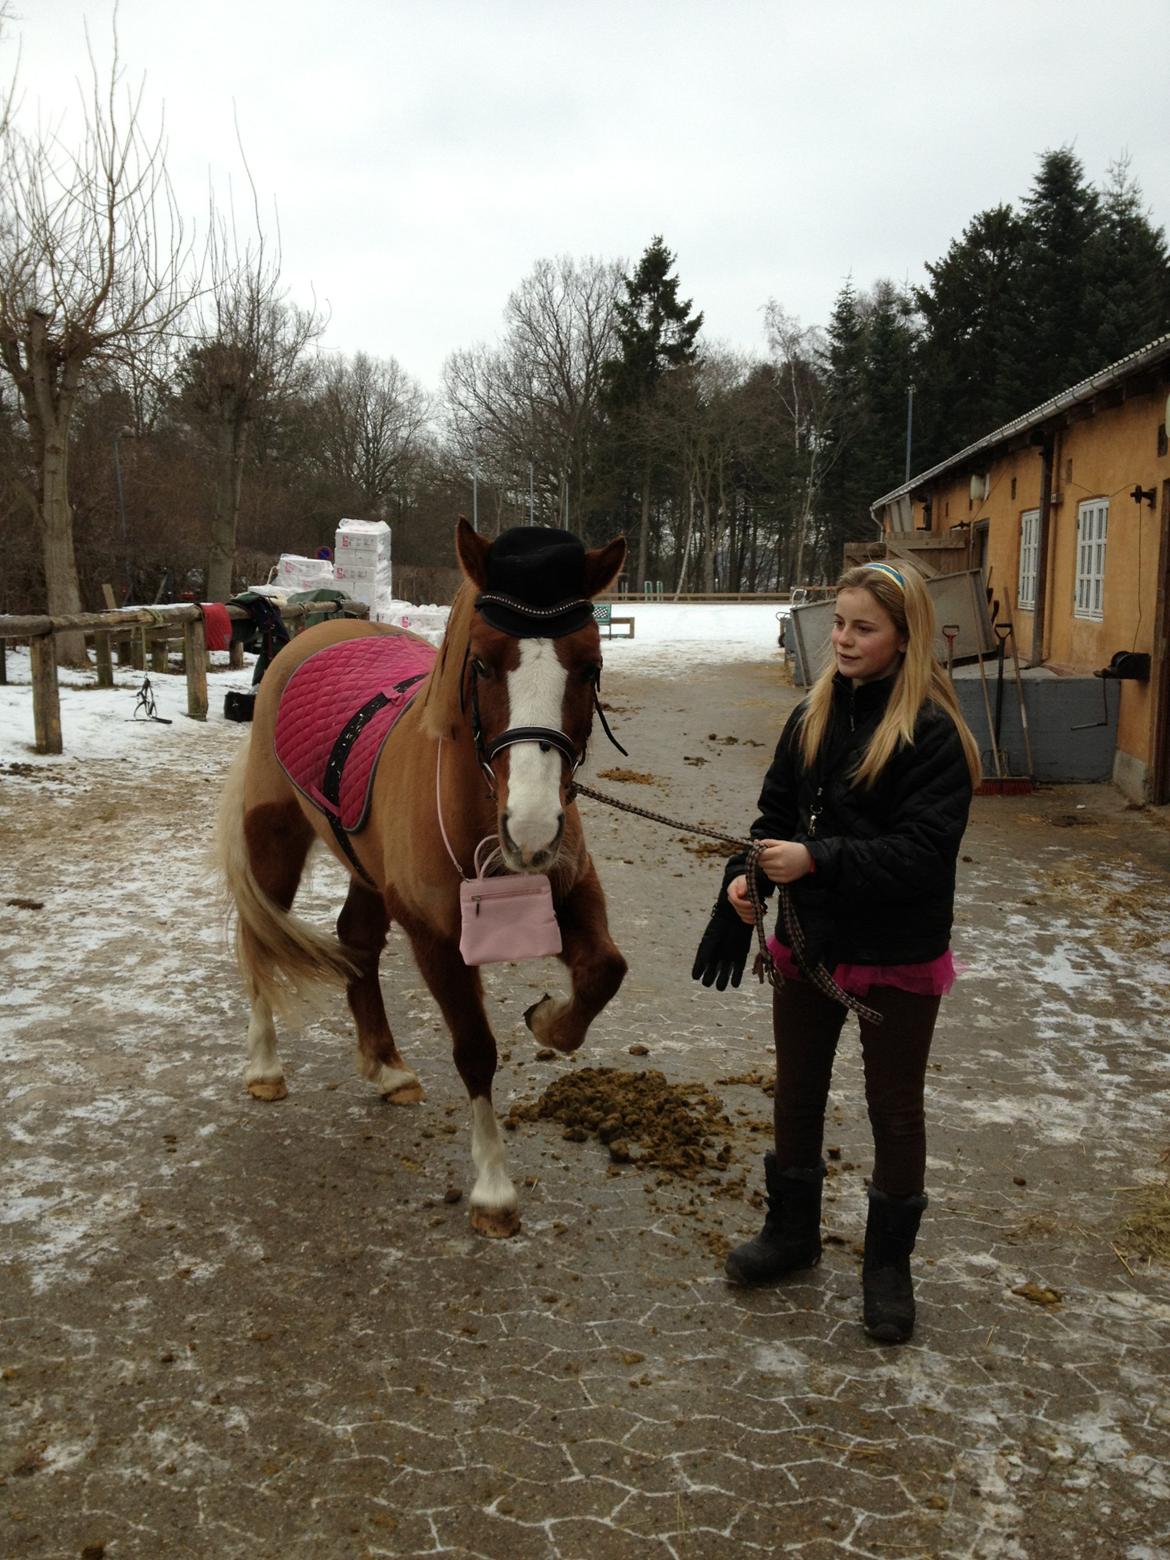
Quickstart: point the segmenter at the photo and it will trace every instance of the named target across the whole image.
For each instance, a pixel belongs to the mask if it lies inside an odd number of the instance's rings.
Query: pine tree
[[[847,279],[836,300],[827,333],[828,345],[824,364],[828,410],[826,436],[825,476],[822,484],[823,528],[822,569],[834,573],[841,543],[859,530],[876,489],[869,489],[867,472],[868,416],[866,393],[865,334],[862,312],[851,277]]]
[[[633,464],[629,485],[639,498],[637,583],[644,583],[649,559],[650,512],[653,497],[654,471],[652,424],[655,404],[665,375],[696,363],[698,355],[696,341],[704,315],[691,315],[691,300],[678,299],[679,279],[671,274],[676,258],[657,234],[643,254],[634,274],[625,278],[626,297],[617,302],[620,355],[603,365],[606,406],[622,435]]]
[[[1002,205],[977,214],[938,262],[926,265],[930,285],[915,290],[915,300],[922,324],[914,376],[917,386],[914,470],[922,470],[980,437],[1010,416],[1004,379],[1006,340],[1019,306],[1018,283],[1022,227],[1010,205]]]
[[[1130,173],[1127,157],[1112,163],[1101,204],[1101,221],[1094,253],[1094,315],[1097,322],[1094,367],[1104,367],[1170,330],[1170,264],[1164,231],[1153,226],[1139,186]]]
[[[1019,300],[1005,344],[1004,382],[1009,416],[1021,415],[1098,368],[1096,333],[1089,325],[1096,289],[1096,245],[1102,224],[1101,203],[1096,191],[1086,180],[1081,161],[1068,146],[1044,154],[1033,189],[1024,202],[1019,278]]]
[[[828,331],[828,347],[824,366],[828,389],[829,411],[825,478],[823,484],[822,569],[832,576],[841,568],[843,544],[872,535],[870,505],[874,498],[900,483],[904,474],[907,404],[914,352],[913,305],[907,293],[887,280],[878,282],[869,296],[858,296],[850,279],[838,296]]]

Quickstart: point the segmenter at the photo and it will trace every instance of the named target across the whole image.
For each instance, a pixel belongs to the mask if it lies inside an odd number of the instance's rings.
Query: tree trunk
[[[688,480],[687,487],[687,526],[679,564],[679,569],[675,594],[675,600],[677,601],[685,583],[687,567],[694,525],[694,483]]]
[[[641,519],[638,549],[636,588],[646,591],[649,554],[650,506],[650,459],[647,451],[643,461],[641,492]]]
[[[59,425],[45,430],[41,511],[43,560],[46,586],[47,614],[52,617],[73,615],[81,612],[81,600],[72,529],[72,513],[68,495],[68,459],[67,434]],[[55,639],[57,663],[64,665],[86,665],[88,660],[84,634],[76,632],[58,635]]]
[[[213,602],[223,602],[231,598],[247,426],[228,412],[221,421],[218,440],[215,506],[212,521],[206,588],[206,599]]]

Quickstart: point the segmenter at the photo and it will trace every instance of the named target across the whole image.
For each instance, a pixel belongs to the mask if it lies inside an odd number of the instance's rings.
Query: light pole
[[[479,437],[482,427],[477,423],[474,428],[473,445],[473,528],[478,530],[478,475]]]
[[[911,475],[912,425],[913,416],[914,383],[910,382],[907,388],[907,415],[905,457],[905,474],[904,481],[909,482]]]
[[[528,464],[529,484],[529,524],[531,527],[534,523],[534,496],[533,473],[533,463],[531,459]]]
[[[113,451],[117,501],[120,525],[121,546],[126,597],[127,601],[131,592],[131,574],[128,551],[128,544],[122,475],[119,448],[119,441],[123,438],[136,438],[134,429],[127,427],[117,429],[113,437]]]

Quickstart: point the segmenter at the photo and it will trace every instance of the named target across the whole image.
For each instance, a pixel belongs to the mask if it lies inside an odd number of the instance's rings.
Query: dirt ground
[[[720,995],[689,980],[691,959],[719,880],[719,863],[674,830],[582,803],[629,979],[576,1058],[538,1058],[521,1012],[560,975],[556,963],[490,972],[491,1010],[504,1053],[496,1093],[524,1218],[518,1238],[491,1243],[468,1230],[469,1116],[438,1015],[399,940],[383,962],[390,1019],[428,1094],[419,1107],[388,1107],[355,1074],[345,1008],[282,1041],[291,1097],[265,1106],[243,1092],[245,1009],[204,862],[218,783],[244,729],[216,720],[143,777],[125,760],[0,774],[0,1054],[4,1055],[0,1224],[0,1554],[28,1560],[294,1560],[421,1555],[518,1560],[735,1560],[772,1555],[1147,1560],[1170,1555],[1170,1315],[1165,1266],[1147,1259],[1126,1220],[1166,1179],[1170,830],[1102,787],[978,800],[964,849],[956,953],[968,968],[943,1009],[929,1083],[929,1207],[918,1252],[920,1328],[908,1348],[876,1346],[859,1328],[859,1248],[870,1154],[853,1023],[846,1028],[831,1107],[826,1260],[803,1280],[755,1293],[725,1284],[721,1253],[755,1227],[770,1108],[767,994],[754,983]],[[743,830],[792,691],[772,664],[715,667],[681,678],[606,673],[623,760],[598,735],[589,772],[597,785],[655,810]],[[705,1114],[708,1152],[676,1165],[569,1126],[534,1109],[551,1083],[587,1069],[661,1075]],[[340,871],[321,865],[301,908],[326,921],[339,901]],[[614,764],[652,778],[646,784],[596,778]]]

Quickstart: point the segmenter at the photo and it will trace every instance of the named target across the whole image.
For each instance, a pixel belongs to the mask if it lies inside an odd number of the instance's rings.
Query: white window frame
[[[1038,508],[1020,513],[1020,540],[1018,586],[1018,606],[1020,610],[1035,611],[1040,521],[1040,510]]]
[[[1108,498],[1095,498],[1079,503],[1077,515],[1077,554],[1074,617],[1100,622],[1103,617],[1104,582],[1109,506]]]

